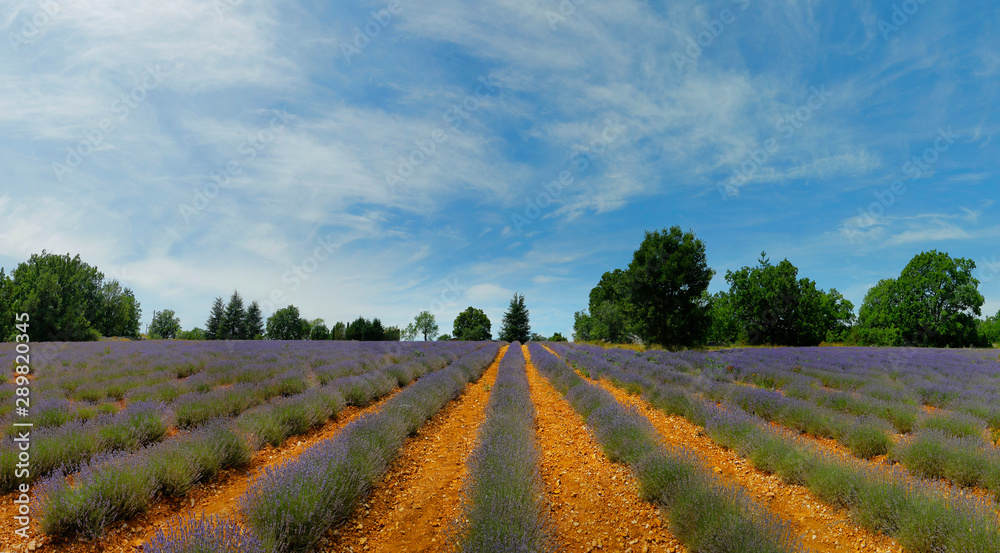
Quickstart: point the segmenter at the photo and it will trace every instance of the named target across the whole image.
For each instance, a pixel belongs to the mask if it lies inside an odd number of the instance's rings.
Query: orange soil
[[[771,426],[796,433],[796,439],[809,443],[827,453],[834,453],[849,462],[858,463],[866,463],[875,467],[898,469],[913,482],[920,482],[940,487],[947,490],[951,490],[966,496],[973,496],[991,500],[996,494],[988,489],[979,487],[960,487],[946,479],[933,479],[925,478],[912,474],[907,467],[890,459],[888,455],[880,455],[867,460],[858,458],[844,445],[832,438],[821,437],[806,433],[800,433],[775,421],[769,421]],[[892,434],[891,437],[897,446],[907,438],[901,434]],[[944,412],[944,410],[924,405],[925,411],[929,408],[937,412]]]
[[[611,463],[580,417],[563,398],[537,371],[530,361],[530,355],[525,345],[524,349],[532,401],[536,408],[536,425],[543,480],[557,541],[561,549],[570,552],[615,551],[680,553],[685,550],[665,528],[655,504],[640,499],[636,479],[626,465]]]
[[[846,510],[831,506],[817,499],[803,486],[783,483],[778,476],[766,473],[753,467],[751,463],[730,450],[722,448],[704,434],[703,429],[678,416],[669,416],[651,407],[639,397],[631,396],[603,380],[595,383],[612,393],[621,404],[635,407],[652,422],[666,444],[679,446],[698,455],[721,479],[733,482],[744,488],[748,495],[794,526],[806,546],[818,552],[903,552],[902,547],[889,537],[872,532],[852,523]]]
[[[705,434],[702,428],[679,416],[668,415],[652,407],[639,397],[630,395],[605,380],[587,380],[609,391],[622,405],[633,406],[646,416],[658,431],[665,444],[678,446],[699,456],[721,480],[732,482],[742,487],[750,497],[793,525],[807,547],[818,552],[878,552],[902,553],[903,549],[891,538],[870,531],[852,523],[846,510],[831,506],[817,499],[803,486],[783,483],[779,477],[756,469],[748,460],[741,458],[734,452],[720,446]]]
[[[14,514],[13,493],[0,496],[0,552],[7,553],[3,547],[24,548],[33,540],[42,547],[40,551],[53,551],[74,553],[135,552],[146,541],[152,539],[159,528],[168,528],[175,517],[189,517],[205,514],[231,515],[235,513],[238,499],[257,475],[263,473],[265,468],[277,465],[294,458],[317,443],[332,437],[350,422],[362,414],[377,410],[387,400],[399,390],[364,408],[348,407],[337,414],[336,418],[299,436],[293,436],[277,448],[268,445],[257,452],[249,465],[238,469],[226,469],[213,479],[196,486],[183,499],[169,498],[156,502],[145,513],[126,521],[119,521],[107,526],[104,537],[90,542],[76,541],[41,535],[33,524],[30,540],[13,542]]]
[[[440,551],[446,549],[463,516],[463,487],[466,476],[466,459],[476,445],[477,435],[489,398],[489,389],[495,384],[499,363],[509,346],[504,346],[478,383],[470,384],[460,397],[448,404],[419,429],[417,435],[407,440],[381,482],[363,504],[356,509],[345,523],[328,533],[323,544],[329,546],[329,551],[420,552]]]

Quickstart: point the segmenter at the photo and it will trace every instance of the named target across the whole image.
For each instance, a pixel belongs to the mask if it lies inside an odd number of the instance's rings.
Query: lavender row
[[[104,362],[77,361],[64,370],[46,368],[38,372],[33,393],[38,406],[32,410],[32,421],[38,427],[57,426],[75,419],[85,420],[94,416],[96,411],[118,411],[115,403],[95,404],[102,401],[127,402],[154,401],[192,401],[196,394],[206,393],[218,387],[241,383],[256,384],[285,375],[286,382],[297,375],[305,379],[315,378],[322,384],[350,374],[358,374],[424,354],[427,346],[414,346],[410,344],[362,346],[347,342],[334,348],[327,346],[325,355],[298,356],[290,355],[262,354],[259,347],[249,354],[228,353],[219,349],[203,351],[195,355],[176,355],[174,344],[153,343],[150,347],[153,353],[163,353],[163,358],[155,361],[135,354],[118,358],[111,370],[98,370],[93,367]],[[8,416],[13,403],[6,402],[1,416]],[[0,386],[0,398],[11,392]]]
[[[113,415],[98,416],[85,421],[71,421],[33,431],[33,467],[31,479],[43,477],[60,468],[65,472],[72,472],[96,455],[118,451],[133,451],[147,444],[159,441],[174,424],[183,429],[196,427],[221,417],[234,417],[255,406],[265,405],[274,399],[293,396],[304,392],[309,385],[309,377],[292,369],[267,380],[256,384],[240,383],[205,393],[193,393],[179,399],[169,406],[161,402],[139,402]],[[415,355],[413,360],[380,368],[375,362],[356,364],[355,370],[339,369],[339,374],[361,374],[355,377],[342,376],[334,380],[350,404],[363,404],[369,401],[371,387],[394,389],[398,385],[407,384],[428,370],[437,370],[475,346],[468,344],[454,344],[437,348],[433,354]],[[0,442],[0,491],[10,491],[16,483],[13,476],[18,450],[12,434]],[[34,406],[45,414],[48,400],[43,400]]]
[[[87,537],[99,536],[108,523],[130,517],[146,508],[160,496],[184,496],[195,484],[213,477],[222,469],[240,466],[252,460],[253,453],[266,443],[278,445],[286,439],[327,421],[345,407],[351,395],[353,405],[365,405],[411,383],[426,372],[441,369],[436,363],[392,366],[357,377],[343,377],[323,386],[255,408],[232,420],[227,418],[215,419],[202,429],[182,435],[131,454],[96,456],[83,466],[71,487],[66,481],[67,470],[60,469],[40,484],[42,529],[47,533],[80,535]]]
[[[813,444],[799,439],[789,431],[774,428],[763,419],[736,407],[718,407],[712,402],[704,400],[681,386],[652,380],[634,374],[627,380],[654,406],[668,413],[684,416],[694,423],[705,427],[707,433],[713,440],[747,458],[760,470],[777,474],[787,482],[806,486],[820,499],[850,510],[855,521],[872,530],[892,536],[910,551],[994,551],[1000,535],[993,506],[985,501],[970,499],[933,483],[916,480],[897,469],[887,470],[877,469],[859,461],[847,461],[821,451]],[[588,362],[577,358],[578,366],[597,374],[596,362]]]
[[[669,521],[671,532],[691,551],[735,552],[740,551],[769,552],[802,551],[791,527],[757,504],[737,487],[720,483],[710,474],[699,460],[683,450],[662,445],[658,434],[649,421],[636,411],[624,407],[608,392],[585,381],[568,366],[539,344],[530,344],[532,363],[564,395],[571,405],[585,420],[611,460],[627,463],[638,477],[643,497],[661,505]]]
[[[272,469],[254,481],[246,494],[238,500],[244,520],[268,551],[276,552],[312,550],[330,527],[344,520],[358,503],[381,478],[407,437],[463,390],[469,382],[477,380],[496,357],[499,345],[490,344],[454,362],[446,369],[426,376],[386,402],[380,411],[359,418],[343,429],[336,438],[318,444],[294,460]]]
[[[753,348],[712,352],[644,352],[644,356],[673,369],[683,371],[695,368],[710,378],[739,379],[764,387],[822,388],[856,393],[893,404],[914,406],[925,405],[967,413],[988,421],[993,428],[1000,427],[1000,358],[970,355],[956,351],[919,348],[839,348]]]
[[[882,419],[868,415],[857,417],[845,416],[769,390],[692,377],[683,373],[675,373],[628,352],[622,357],[608,357],[608,352],[563,348],[567,360],[587,368],[593,377],[605,377],[618,387],[643,394],[653,404],[668,412],[693,416],[698,424],[704,424],[700,410],[690,410],[693,400],[686,397],[684,390],[699,390],[702,396],[740,408],[765,420],[778,422],[788,427],[815,435],[834,438],[863,460],[887,453],[892,460],[900,463],[915,475],[925,478],[946,478],[959,487],[982,487],[1000,495],[1000,453],[995,446],[983,440],[985,423],[968,415],[947,413],[928,416],[918,422],[919,431],[894,445],[889,424]],[[680,388],[673,387],[680,382]]]
[[[514,341],[499,364],[498,375],[486,409],[486,419],[479,428],[478,443],[468,460],[467,517],[459,550],[466,552],[493,551],[516,552],[535,552],[550,550],[544,520],[545,504],[542,498],[535,434],[535,409],[531,400],[524,359],[520,343]]]

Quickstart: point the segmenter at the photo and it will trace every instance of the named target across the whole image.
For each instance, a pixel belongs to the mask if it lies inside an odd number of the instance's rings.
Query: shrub
[[[266,550],[261,542],[248,530],[235,522],[215,517],[208,517],[199,519],[185,519],[177,523],[172,523],[164,529],[159,529],[155,537],[143,546],[142,550],[147,553],[265,553]]]

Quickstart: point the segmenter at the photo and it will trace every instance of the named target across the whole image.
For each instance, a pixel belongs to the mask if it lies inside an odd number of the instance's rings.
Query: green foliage
[[[587,310],[574,312],[574,317],[573,340],[577,342],[593,341],[597,340],[594,329],[594,320]]]
[[[916,255],[903,270],[898,279],[883,279],[867,293],[859,314],[859,325],[865,329],[897,329],[904,344],[937,347],[959,347],[983,345],[975,317],[980,315],[984,299],[978,288],[979,281],[972,276],[976,262],[963,258],[952,258],[946,253],[932,250]]]
[[[439,341],[447,341],[452,340],[452,339],[451,335],[447,334],[442,334],[436,339]]]
[[[0,273],[0,338],[10,338],[14,333],[14,313],[28,312],[31,323],[31,336],[33,341],[71,341],[94,340],[104,336],[138,337],[141,309],[131,290],[121,287],[117,281],[105,282],[101,272],[82,261],[79,256],[49,254],[43,250],[41,254],[32,255],[29,260],[18,265],[9,277]]]
[[[557,332],[556,331],[548,340],[552,342],[564,342],[568,341],[561,333]]]
[[[225,313],[225,306],[222,297],[217,297],[213,302],[209,318],[206,322],[206,338],[210,340],[222,339],[223,333],[223,320]]]
[[[707,265],[704,243],[691,232],[684,233],[677,225],[668,230],[647,232],[641,245],[634,253],[627,272],[630,295],[630,304],[635,313],[634,322],[638,333],[644,342],[672,346],[685,346],[703,343],[709,324],[708,308],[702,298],[714,273]]]
[[[127,288],[123,288],[115,279],[102,285],[100,292],[100,307],[93,325],[103,336],[138,338],[140,325],[141,311],[139,304],[131,290]]]
[[[254,300],[247,309],[245,315],[243,322],[243,328],[242,332],[243,339],[262,339],[265,331],[263,316],[259,303]]]
[[[611,343],[631,343],[636,332],[634,321],[635,312],[632,302],[629,274],[620,269],[604,273],[596,287],[591,290],[589,297],[589,312],[591,320],[589,332],[591,340],[602,340]]]
[[[344,336],[346,340],[369,341],[374,341],[399,340],[399,332],[398,328],[392,327],[388,329],[384,327],[379,319],[375,318],[370,321],[364,317],[360,317],[353,322],[348,323],[344,329]]]
[[[530,341],[530,333],[529,312],[525,305],[524,296],[515,293],[505,314],[503,319],[502,326],[499,336],[499,340],[510,342],[517,341],[523,343]]]
[[[413,336],[421,334],[423,335],[425,341],[429,340],[436,336],[438,331],[438,327],[434,315],[427,311],[423,311],[415,316],[414,322],[412,323],[414,332]],[[408,325],[407,331],[411,330]]]
[[[330,339],[335,340],[346,340],[346,325],[342,322],[337,322],[332,329],[330,335]]]
[[[457,339],[461,340],[478,341],[492,340],[491,326],[491,322],[483,310],[474,308],[470,306],[464,311],[457,316],[453,324],[453,333]]]
[[[317,319],[312,322],[309,334],[309,340],[329,340],[330,332],[324,321],[321,319]]]
[[[292,305],[286,307],[278,310],[268,318],[266,325],[267,338],[273,340],[300,340],[305,338],[304,328],[301,322],[298,308]]]
[[[13,283],[11,279],[6,276],[4,268],[0,267],[0,341],[11,339],[15,333],[14,320],[15,322],[15,312],[13,308]]]
[[[166,310],[155,312],[149,330],[150,337],[156,339],[174,339],[181,331],[180,319],[176,317],[174,310],[166,309]]]
[[[392,327],[385,327],[382,341],[400,341],[401,337],[401,331],[397,325]]]
[[[984,320],[979,321],[978,326],[979,333],[983,340],[984,344],[996,345],[1000,345],[1000,310],[993,317],[989,317]]]
[[[245,328],[244,324],[246,315],[244,309],[243,301],[238,291],[234,291],[227,305],[221,321],[219,338],[235,340],[246,339],[245,334]]]
[[[730,285],[729,300],[733,312],[740,325],[741,338],[752,344],[767,344],[801,346],[819,345],[832,330],[836,335],[845,332],[853,320],[853,305],[834,289],[828,293],[816,288],[815,282],[805,278],[797,279],[798,269],[786,259],[774,266],[763,251],[756,267],[744,267],[736,271],[727,271],[726,278]]]
[[[706,295],[705,300],[709,306],[710,325],[706,338],[709,343],[726,344],[731,344],[738,341],[740,334],[740,325],[735,313],[730,296],[727,292],[719,292],[710,296]]]

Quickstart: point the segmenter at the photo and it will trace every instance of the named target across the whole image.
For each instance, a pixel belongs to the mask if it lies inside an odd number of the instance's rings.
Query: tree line
[[[704,242],[677,227],[647,233],[627,268],[606,272],[590,293],[588,308],[574,314],[574,340],[656,344],[668,347],[688,347],[709,344],[729,344],[811,346],[826,342],[879,346],[985,347],[1000,342],[1000,315],[978,320],[984,300],[973,274],[975,262],[934,250],[916,255],[895,279],[885,279],[869,290],[856,317],[853,304],[835,289],[824,291],[808,278],[799,277],[798,268],[786,259],[774,264],[763,251],[754,267],[745,266],[724,275],[730,289],[711,295],[706,291],[715,272],[707,266]]]
[[[98,340],[103,336],[138,338],[140,331],[141,308],[131,289],[122,286],[117,280],[109,279],[95,267],[88,265],[77,256],[51,254],[44,250],[39,254],[33,254],[28,261],[20,263],[8,276],[0,267],[0,339],[11,341],[15,333],[15,314],[28,313],[30,321],[30,336],[33,341],[79,341]]]

